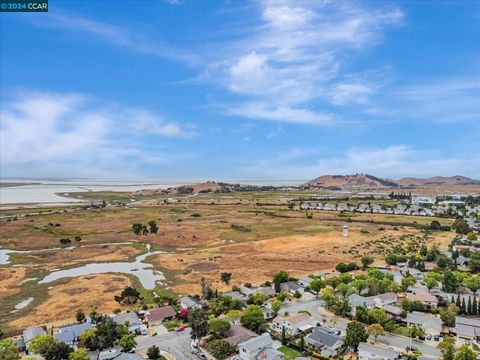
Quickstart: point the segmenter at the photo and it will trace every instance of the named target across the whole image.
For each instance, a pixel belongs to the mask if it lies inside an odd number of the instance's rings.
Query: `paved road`
[[[187,359],[188,360],[199,360],[196,356],[191,353],[190,340],[190,333],[191,329],[187,328],[182,332],[170,332],[162,335],[150,336],[141,336],[136,338],[137,344],[136,350],[139,352],[144,351],[153,345],[156,345],[160,349],[171,353],[179,360]]]

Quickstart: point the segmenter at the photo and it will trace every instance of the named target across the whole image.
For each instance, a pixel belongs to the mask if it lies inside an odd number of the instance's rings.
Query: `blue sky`
[[[308,179],[324,174],[366,173],[395,179],[403,176],[464,175],[480,179],[480,1],[413,2],[295,1],[49,1],[49,13],[0,13],[0,85],[1,95],[0,149],[1,177],[46,177],[216,179]]]

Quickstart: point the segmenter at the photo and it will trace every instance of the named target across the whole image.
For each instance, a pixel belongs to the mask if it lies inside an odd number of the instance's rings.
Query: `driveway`
[[[156,345],[159,349],[164,350],[174,355],[176,359],[199,360],[196,356],[192,354],[190,344],[191,340],[190,336],[191,328],[187,328],[181,332],[169,332],[165,334],[148,337],[136,337],[137,345],[137,352],[145,351],[153,345]]]

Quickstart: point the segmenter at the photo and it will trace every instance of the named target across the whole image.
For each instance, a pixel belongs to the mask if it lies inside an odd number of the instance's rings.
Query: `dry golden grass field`
[[[163,198],[142,200],[125,206],[109,206],[103,209],[64,208],[27,216],[33,210],[25,209],[8,212],[18,215],[15,221],[0,220],[0,248],[35,251],[10,254],[10,264],[0,266],[0,326],[13,329],[36,323],[55,323],[71,321],[78,307],[88,312],[95,305],[99,311],[110,312],[119,306],[112,298],[131,282],[139,286],[134,277],[121,274],[102,274],[60,280],[47,284],[38,284],[39,280],[55,269],[64,269],[95,262],[133,261],[136,256],[146,251],[144,244],[149,242],[155,250],[163,250],[164,253],[150,256],[147,260],[166,275],[166,283],[157,286],[177,294],[194,294],[200,291],[200,281],[203,276],[213,288],[221,290],[246,282],[257,284],[269,280],[276,271],[285,270],[294,276],[332,269],[339,262],[358,261],[362,254],[372,254],[379,262],[395,245],[409,248],[425,244],[445,249],[454,237],[454,232],[435,232],[428,235],[419,227],[430,223],[434,218],[391,215],[338,213],[309,211],[311,218],[303,211],[288,208],[282,198],[285,194],[224,194],[178,197],[179,203],[166,204]],[[159,229],[157,234],[135,235],[131,229],[132,223],[145,223],[155,219]],[[232,272],[232,280],[229,287],[219,281],[221,272]],[[13,312],[17,303],[31,297],[35,298],[26,308]],[[61,248],[59,241],[62,237],[72,239],[72,249]],[[349,224],[350,235],[347,239],[341,236],[343,224]],[[443,224],[451,224],[451,219],[437,219]],[[119,242],[129,242],[132,244],[115,244]],[[73,240],[80,235],[81,241]]]

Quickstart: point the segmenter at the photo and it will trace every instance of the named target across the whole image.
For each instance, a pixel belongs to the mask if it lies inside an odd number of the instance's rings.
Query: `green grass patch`
[[[282,347],[278,348],[278,351],[282,352],[285,356],[285,359],[288,360],[293,360],[302,355],[301,354],[301,353],[286,346],[280,346]]]

